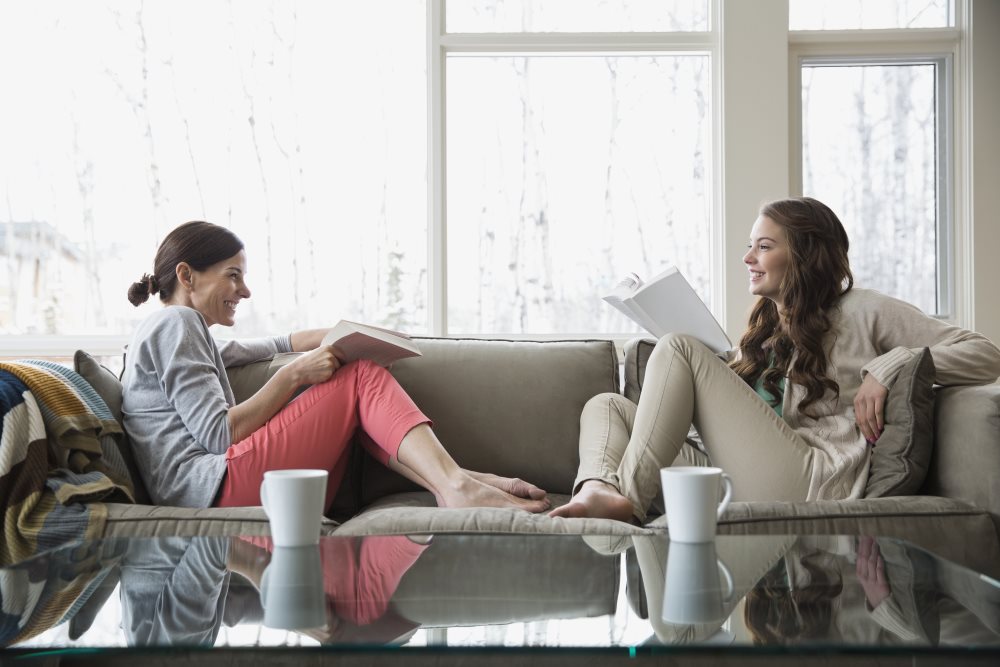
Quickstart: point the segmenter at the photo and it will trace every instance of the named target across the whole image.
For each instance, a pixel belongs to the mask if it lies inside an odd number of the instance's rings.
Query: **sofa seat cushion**
[[[427,492],[402,492],[383,497],[337,528],[334,535],[343,535],[471,533],[527,533],[544,534],[615,535],[648,534],[644,529],[615,521],[602,519],[573,519],[555,518],[513,509],[475,508],[450,509],[435,507],[433,496]],[[558,494],[548,494],[554,506],[564,504],[570,497]]]
[[[104,537],[140,537],[262,535],[270,535],[268,520],[262,507],[207,508],[190,508],[112,503],[105,503],[108,513]],[[323,534],[331,534],[338,524],[334,521],[325,518],[321,529]]]
[[[782,534],[805,535],[865,535],[900,538],[952,561],[994,577],[1000,577],[1000,541],[989,513],[966,502],[949,498],[929,496],[899,496],[853,500],[831,500],[800,502],[732,502],[719,523],[718,534],[737,535],[773,535]],[[657,517],[647,527],[665,529],[666,517]]]

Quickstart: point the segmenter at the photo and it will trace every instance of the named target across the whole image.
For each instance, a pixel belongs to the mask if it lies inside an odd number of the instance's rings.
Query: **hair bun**
[[[146,302],[151,294],[155,294],[160,291],[158,282],[155,276],[147,274],[143,274],[142,278],[132,284],[128,290],[127,296],[129,301],[136,307]]]

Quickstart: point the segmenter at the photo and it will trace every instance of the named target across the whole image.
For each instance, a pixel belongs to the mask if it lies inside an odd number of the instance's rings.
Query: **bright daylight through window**
[[[205,219],[232,228],[247,245],[252,298],[241,305],[235,335],[255,335],[330,324],[345,316],[417,332],[426,331],[426,156],[425,9],[422,1],[322,2],[143,2],[128,0],[80,2],[3,3],[0,12],[0,85],[6,101],[0,111],[0,245],[4,267],[0,279],[0,332],[7,334],[127,334],[152,306],[134,309],[125,298],[127,286],[151,268],[157,244],[171,228],[189,219]]]
[[[789,0],[790,30],[815,30],[830,36],[805,42],[810,52],[800,59],[802,191],[827,203],[839,214],[851,238],[851,262],[857,284],[874,288],[914,304],[930,314],[953,316],[948,270],[951,234],[951,176],[952,58],[950,44],[922,54],[929,47],[899,41],[894,51],[877,40],[845,46],[838,41],[837,30],[948,28],[953,24],[953,8],[950,0]]]
[[[597,295],[630,270],[652,275],[666,262],[677,262],[708,299],[711,171],[711,65],[707,53],[557,53],[447,59],[448,251],[428,260],[426,4],[417,0],[163,3],[108,0],[101,5],[60,2],[4,5],[0,19],[0,56],[27,66],[2,70],[5,99],[21,101],[0,111],[3,279],[0,283],[0,331],[7,334],[127,334],[148,309],[133,309],[124,297],[126,286],[150,268],[157,243],[170,228],[189,219],[205,219],[231,227],[247,243],[253,297],[242,305],[234,335],[253,335],[330,323],[344,317],[419,333],[428,333],[429,261],[448,262],[449,332],[532,333],[631,331],[636,327],[595,304]],[[592,2],[457,1],[445,5],[451,30],[489,32],[546,30],[703,31],[710,25],[708,0]]]
[[[185,220],[206,219],[232,228],[247,244],[253,298],[242,305],[234,335],[256,335],[353,319],[421,334],[628,334],[640,330],[597,298],[630,271],[649,278],[670,263],[678,266],[714,311],[721,279],[717,211],[716,48],[710,0],[458,0],[431,6],[431,0],[168,2],[53,0],[0,6],[0,60],[0,86],[6,101],[0,113],[0,335],[127,335],[150,308],[134,309],[125,299],[126,286],[151,269],[154,250],[165,233]],[[828,201],[851,229],[858,281],[940,312],[941,244],[947,233],[941,83],[948,62],[936,56],[913,60],[803,59],[801,73],[802,191]],[[791,30],[951,26],[953,9],[947,0],[788,0]],[[441,68],[428,67],[428,47],[442,44]],[[875,254],[888,248],[902,260],[885,266]],[[429,26],[428,9],[443,11],[441,26]],[[438,152],[445,169],[429,168]]]
[[[937,296],[938,276],[937,234],[938,208],[936,179],[938,175],[936,75],[938,64],[895,64],[844,66],[807,65],[802,69],[803,191],[829,204],[840,215],[851,240],[851,261],[857,283],[906,300],[929,313],[939,313]]]

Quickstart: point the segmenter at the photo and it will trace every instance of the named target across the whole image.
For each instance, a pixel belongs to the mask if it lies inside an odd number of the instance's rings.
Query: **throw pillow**
[[[934,391],[935,367],[929,350],[925,348],[901,369],[889,393],[886,401],[884,430],[873,448],[865,497],[911,495],[918,492],[926,477],[932,453],[934,436]]]
[[[100,364],[94,357],[82,350],[77,350],[74,355],[74,370],[82,376],[93,388],[104,401],[117,421],[122,423],[122,386],[116,375],[109,369]],[[125,462],[133,482],[136,502],[140,504],[151,504],[150,497],[137,468],[128,436],[124,432],[118,441],[118,448]]]

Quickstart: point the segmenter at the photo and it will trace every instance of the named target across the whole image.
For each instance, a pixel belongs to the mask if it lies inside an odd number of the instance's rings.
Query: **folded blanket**
[[[97,540],[56,550],[7,568],[0,568],[0,647],[9,647],[38,635],[65,621],[72,619],[92,601],[101,606],[105,600],[100,597],[99,590],[117,582],[117,567],[126,550],[127,542],[123,540]]]
[[[50,398],[60,404],[60,414],[52,416],[60,428],[65,428],[61,435],[64,440],[72,436],[74,444],[81,442],[77,426],[81,426],[84,419],[89,424],[95,416],[99,424],[93,430],[85,429],[82,436],[83,446],[89,449],[92,445],[92,434],[98,437],[100,448],[100,460],[92,464],[105,466],[105,472],[117,483],[129,486],[129,498],[134,501],[128,469],[117,445],[124,434],[121,424],[116,420],[107,404],[86,380],[72,369],[57,363],[41,360],[23,360],[17,363],[33,366],[48,372],[63,385],[56,388]],[[29,384],[43,411],[43,417],[49,405],[49,397],[40,395],[33,386]],[[75,399],[83,403],[83,413],[79,412],[80,407],[76,402],[70,403],[70,391]],[[50,436],[57,429],[46,421]]]
[[[131,481],[114,439],[121,435],[121,427],[112,419],[106,405],[92,409],[87,406],[101,400],[95,395],[84,400],[64,373],[23,362],[0,362],[0,416],[3,422],[0,437],[0,504],[4,509],[4,540],[0,547],[0,564],[13,563],[39,552],[75,540],[96,538],[102,534],[106,515],[104,505],[89,502],[113,497],[117,500],[132,501]]]

